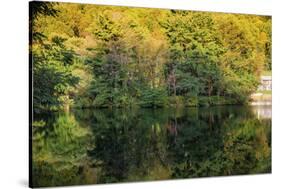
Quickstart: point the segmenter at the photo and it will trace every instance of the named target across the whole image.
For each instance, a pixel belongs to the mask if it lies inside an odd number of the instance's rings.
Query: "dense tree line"
[[[34,110],[56,110],[69,107],[125,107],[138,106],[147,107],[217,105],[226,104],[238,104],[247,103],[249,95],[256,90],[261,73],[266,70],[271,70],[271,17],[262,16],[168,10],[118,7],[63,3],[41,3],[35,2],[31,4],[31,23],[32,36],[31,46],[33,69],[33,96]]]

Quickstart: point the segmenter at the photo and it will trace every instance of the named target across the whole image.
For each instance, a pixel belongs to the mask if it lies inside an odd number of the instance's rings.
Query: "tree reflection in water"
[[[250,107],[228,106],[226,107],[167,109],[138,109],[132,110],[118,109],[110,110],[106,109],[96,110],[91,109],[85,110],[76,110],[70,113],[36,115],[36,121],[33,127],[33,174],[34,186],[46,186],[118,182],[133,181],[158,180],[177,178],[186,178],[248,174],[259,173],[271,173],[271,118],[258,119]],[[40,119],[43,124],[36,124]]]

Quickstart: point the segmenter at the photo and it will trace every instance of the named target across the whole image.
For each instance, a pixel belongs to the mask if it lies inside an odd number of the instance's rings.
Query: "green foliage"
[[[40,32],[39,32],[35,26],[35,21],[41,16],[51,16],[55,17],[59,11],[53,8],[55,3],[47,2],[30,2],[29,16],[30,16],[29,20],[29,24],[31,35],[32,36],[31,43],[39,41],[42,42],[42,41],[46,36]]]
[[[198,96],[188,96],[186,102],[186,106],[198,106],[199,104],[198,100]]]
[[[54,4],[55,3],[47,2],[31,2],[31,10],[30,8],[31,14],[31,20],[36,20],[40,15],[49,16],[56,16],[56,15],[58,12],[59,11],[53,8]]]
[[[167,75],[168,81],[173,88],[174,94],[195,96],[200,94],[209,96],[215,92],[220,76],[220,71],[218,65],[219,58],[223,51],[220,39],[213,21],[211,17],[202,13],[182,14],[182,12],[173,12],[167,22],[162,23],[166,30],[166,34],[170,42],[171,53],[170,62],[167,69]]]
[[[169,96],[168,99],[168,105],[174,107],[181,107],[185,106],[185,98],[182,96]]]
[[[42,120],[38,121],[34,121],[32,124],[33,127],[43,127],[47,124]]]
[[[35,111],[57,109],[61,108],[67,101],[70,89],[78,83],[79,79],[71,74],[71,66],[73,62],[74,56],[73,51],[69,50],[65,47],[63,43],[63,39],[59,37],[52,38],[50,43],[47,43],[43,45],[33,49],[32,56],[33,54],[33,106]]]
[[[152,108],[159,107],[163,107],[167,105],[167,96],[166,91],[162,89],[157,89],[147,88],[142,90],[140,98],[140,105],[143,107],[154,107]]]
[[[56,3],[34,2],[31,8],[31,30],[34,39],[31,43],[33,58],[34,100],[35,110],[44,109],[58,110],[64,106],[83,107],[129,107],[139,105],[148,107],[163,106],[167,104],[167,100],[160,96],[158,101],[155,96],[159,91],[163,91],[163,96],[169,96],[169,106],[202,106],[217,105],[238,103],[239,104],[247,103],[251,93],[255,92],[259,83],[259,78],[262,73],[271,69],[271,17],[185,11],[149,9],[134,9],[122,7],[118,7]],[[43,36],[40,40],[36,40],[36,34]]]

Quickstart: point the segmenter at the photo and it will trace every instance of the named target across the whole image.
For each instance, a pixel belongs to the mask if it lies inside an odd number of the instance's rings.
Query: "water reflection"
[[[106,109],[100,110],[79,110],[69,113],[48,114],[35,116],[37,121],[44,120],[43,126],[33,126],[33,174],[35,186],[47,186],[104,183],[182,178],[260,173],[267,173],[271,171],[271,119],[260,119],[253,109],[249,107],[227,107],[175,109],[144,109],[126,110],[122,109],[110,110]]]
[[[256,115],[258,119],[271,119],[272,115],[272,109],[271,105],[265,105],[261,106],[253,106],[252,109],[253,111]]]

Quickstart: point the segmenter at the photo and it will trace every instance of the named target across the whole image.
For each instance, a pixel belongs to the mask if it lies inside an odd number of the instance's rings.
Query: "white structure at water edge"
[[[265,91],[271,91],[272,89],[272,77],[270,76],[261,76],[261,79],[260,84],[258,88],[258,90]]]

